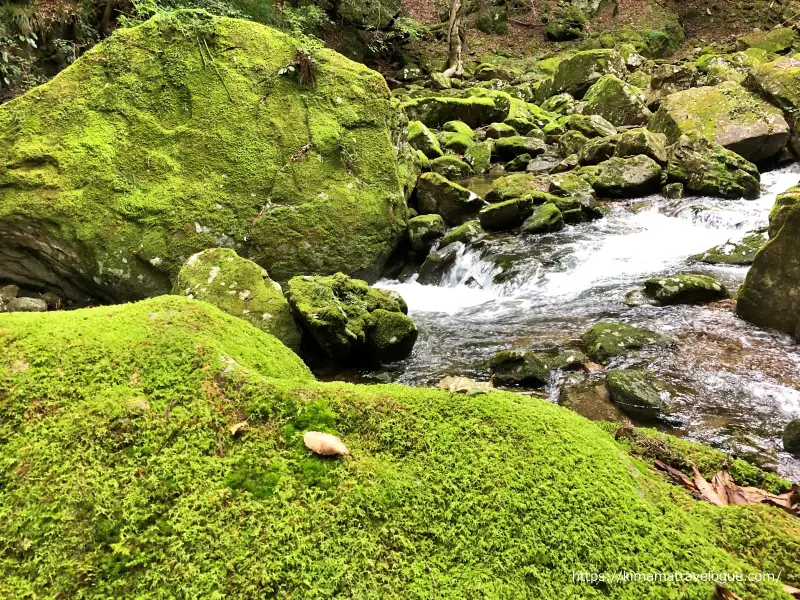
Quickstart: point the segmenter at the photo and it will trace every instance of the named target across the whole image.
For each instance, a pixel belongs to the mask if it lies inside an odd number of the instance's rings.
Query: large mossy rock
[[[783,110],[792,128],[791,144],[796,153],[800,153],[800,58],[792,56],[786,56],[756,67],[746,81],[747,85],[755,89]]]
[[[172,293],[210,303],[227,313],[244,319],[253,325],[276,337],[288,347],[296,352],[301,350],[301,334],[280,285],[269,278],[266,270],[253,262],[238,256],[234,250],[227,248],[214,248],[197,253],[189,258],[179,272]]]
[[[645,125],[652,114],[645,103],[644,93],[639,89],[623,81],[615,75],[605,75],[590,87],[583,98],[586,103],[582,113],[588,115],[597,114],[616,126]]]
[[[413,120],[408,123],[408,142],[410,146],[424,154],[427,158],[432,159],[442,156],[443,153],[439,142],[435,135],[430,131],[426,125],[419,121]]]
[[[638,155],[633,157],[623,158],[615,157],[591,167],[584,167],[589,183],[598,195],[616,198],[623,198],[644,195],[654,192],[660,187],[662,169],[657,162],[645,155]]]
[[[352,279],[341,273],[329,277],[303,276],[292,278],[288,284],[286,297],[297,319],[314,344],[313,350],[319,351],[327,360],[342,364],[368,364],[390,362],[407,357],[412,350],[418,333],[413,321],[406,316],[407,308],[401,297],[393,292],[371,287],[364,281]]]
[[[791,516],[771,506],[716,507],[691,498],[679,488],[649,474],[646,463],[632,457],[603,428],[545,400],[499,391],[455,398],[449,391],[391,385],[365,386],[316,382],[298,358],[275,339],[205,303],[169,295],[135,304],[69,312],[0,315],[0,387],[3,391],[0,533],[7,555],[0,563],[0,597],[125,598],[248,598],[270,589],[299,600],[343,596],[396,600],[437,596],[497,598],[534,596],[545,600],[584,595],[587,584],[572,581],[572,572],[613,570],[632,563],[645,572],[740,572],[745,577],[783,568],[783,581],[798,585],[797,528]],[[314,456],[302,443],[306,431],[322,431],[341,437],[351,456],[341,459]],[[781,599],[781,583],[729,583],[731,590],[744,597]],[[715,583],[698,581],[684,588],[691,597],[711,598]],[[417,552],[398,549],[401,538],[415,545]],[[642,598],[639,587],[621,598]]]
[[[485,205],[485,201],[466,188],[450,181],[439,173],[424,173],[419,179],[417,189],[417,202],[421,214],[440,214],[449,225],[459,225],[474,218]]]
[[[574,97],[580,99],[592,85],[605,75],[613,75],[620,78],[625,77],[627,70],[624,60],[616,50],[600,49],[579,52],[570,58],[560,62],[554,75],[550,95],[568,93]]]
[[[491,97],[471,97],[463,98],[432,96],[413,99],[403,103],[402,107],[410,119],[419,120],[427,126],[438,128],[450,121],[459,120],[471,127],[476,127],[498,121],[502,121],[507,113],[502,106],[498,106]]]
[[[652,421],[660,418],[664,405],[662,394],[665,388],[656,374],[650,371],[642,369],[613,369],[606,374],[606,384],[611,400],[624,412],[634,418],[647,421]]]
[[[692,260],[709,264],[740,265],[750,265],[754,262],[755,257],[768,240],[768,236],[765,230],[760,230],[745,235],[742,239],[736,240],[730,240],[725,243],[714,247],[704,252],[691,257]]]
[[[648,279],[645,283],[645,293],[661,304],[693,304],[706,303],[728,298],[729,294],[724,284],[715,278],[707,275],[689,274],[680,274],[673,276]]]
[[[510,386],[543,387],[548,384],[552,375],[557,371],[570,371],[579,370],[586,361],[586,357],[579,351],[566,351],[559,353],[549,353],[528,351],[504,350],[494,355],[487,364],[492,374],[492,380],[495,385]]]
[[[248,21],[214,17],[200,10],[157,15],[138,27],[120,29],[48,83],[0,107],[0,277],[54,292],[70,300],[119,301],[168,292],[181,265],[191,255],[208,247],[228,246],[267,269],[275,280],[284,281],[296,274],[346,272],[375,278],[405,229],[406,210],[391,126],[399,117],[382,76],[329,50],[313,50],[314,86],[300,84],[295,70],[280,74],[297,59],[299,40],[273,29]]]
[[[689,190],[700,194],[736,198],[742,197],[755,198],[760,194],[760,174],[757,167],[733,151],[728,150],[697,133],[683,135],[670,147],[668,164],[666,169],[668,181],[682,183]]]
[[[628,157],[640,155],[645,155],[653,159],[661,166],[665,166],[668,162],[667,141],[665,134],[654,133],[648,129],[642,128],[635,128],[623,132],[617,137],[614,153],[616,157]]]
[[[800,186],[779,195],[770,214],[769,240],[757,254],[738,295],[737,312],[740,316],[758,325],[783,331],[800,341]]]
[[[770,105],[735,82],[726,82],[715,86],[705,86],[675,93],[663,99],[658,110],[649,122],[648,129],[665,134],[670,142],[676,142],[683,133],[700,133],[724,147],[735,152],[749,161],[756,162],[770,158],[778,153],[789,140],[789,127],[780,109]]]
[[[631,351],[640,350],[648,346],[662,346],[667,343],[667,339],[659,333],[643,328],[619,322],[601,322],[592,326],[583,334],[582,339],[587,354],[591,360],[601,363],[606,363],[613,358],[623,355]]]
[[[401,0],[339,0],[336,5],[339,16],[360,29],[383,29],[390,25],[396,15],[400,12]]]

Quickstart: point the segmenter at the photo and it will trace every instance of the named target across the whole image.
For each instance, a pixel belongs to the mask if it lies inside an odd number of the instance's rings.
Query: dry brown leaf
[[[588,372],[594,372],[603,370],[603,368],[600,364],[592,362],[587,362],[583,364],[584,369]]]
[[[740,505],[749,503],[740,491],[740,487],[734,482],[730,474],[726,471],[718,471],[715,475],[712,481],[712,485],[719,496],[727,504]]]
[[[703,498],[715,505],[719,506],[723,506],[727,504],[727,496],[724,501],[713,487],[702,475],[695,466],[693,466],[694,480],[698,490]]]
[[[688,490],[700,493],[697,486],[690,478],[680,471],[671,466],[664,463],[658,459],[654,459],[654,464],[660,469],[665,471]]]
[[[304,434],[304,444],[308,449],[317,454],[327,456],[337,456],[350,454],[345,445],[337,436],[321,432],[309,431]]]
[[[739,596],[735,594],[727,588],[719,584],[715,585],[714,595],[717,600],[742,600]]]
[[[790,595],[791,596],[797,599],[800,599],[800,589],[791,586],[784,583],[783,587],[783,591]]]

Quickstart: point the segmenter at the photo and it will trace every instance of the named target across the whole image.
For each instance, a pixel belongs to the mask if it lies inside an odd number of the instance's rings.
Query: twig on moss
[[[196,34],[196,37],[198,48],[203,66],[204,70],[207,66],[206,61],[200,43],[199,35]]]
[[[209,55],[210,61],[217,75],[226,91],[230,101],[233,101],[233,98],[229,89],[222,75],[216,65],[213,55],[210,50],[205,39],[203,39],[203,42]]]

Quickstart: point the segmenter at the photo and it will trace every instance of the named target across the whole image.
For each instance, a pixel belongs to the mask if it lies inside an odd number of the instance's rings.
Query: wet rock
[[[421,152],[428,158],[436,158],[442,156],[443,153],[439,142],[434,134],[424,124],[419,121],[410,121],[408,125],[408,142],[412,147]]]
[[[580,52],[560,63],[554,74],[550,95],[559,94],[565,92],[578,99],[582,98],[585,92],[604,75],[614,75],[618,77],[625,77],[627,69],[623,60],[619,53],[614,50],[599,49]]]
[[[561,136],[558,141],[558,148],[562,156],[567,157],[575,155],[576,159],[576,166],[579,162],[579,154],[582,149],[590,140],[583,134],[577,131],[568,131]]]
[[[460,242],[455,242],[442,247],[438,250],[429,254],[421,266],[419,272],[417,280],[420,284],[427,285],[435,285],[440,283],[444,275],[455,262],[459,254],[464,248],[464,244]]]
[[[538,188],[539,180],[535,176],[528,174],[514,174],[498,178],[493,182],[490,190],[486,195],[486,200],[491,204],[505,201],[527,195],[535,191],[545,191]]]
[[[407,308],[401,297],[396,293],[370,287],[366,282],[350,278],[340,273],[329,277],[319,277],[305,276],[292,278],[289,282],[286,297],[298,321],[321,355],[331,362],[362,364],[397,360],[409,355],[417,336],[417,330],[410,318],[405,315]]]
[[[427,254],[436,242],[438,240],[443,237],[446,231],[447,227],[442,217],[437,214],[417,216],[408,220],[408,232],[409,244],[414,251],[421,255]]]
[[[667,169],[667,178],[669,182],[680,182],[689,190],[699,194],[720,196],[730,198],[756,198],[760,192],[760,174],[754,165],[737,154],[722,147],[699,134],[688,134],[683,136],[671,147]]]
[[[667,142],[666,135],[659,133],[654,133],[647,129],[643,128],[637,128],[622,132],[616,139],[615,151],[614,155],[618,157],[628,157],[640,155],[645,155],[656,161],[662,167],[666,165],[668,161],[668,153],[666,148]]]
[[[648,279],[645,283],[645,293],[656,300],[661,304],[689,304],[706,303],[724,299],[729,297],[728,291],[720,281],[713,277],[705,275],[687,274],[681,274],[670,277]]]
[[[497,139],[507,137],[517,136],[520,134],[511,126],[504,123],[494,123],[489,126],[486,131],[486,137],[490,139]]]
[[[789,140],[789,127],[780,109],[773,107],[735,82],[726,82],[715,86],[700,87],[672,94],[663,99],[658,110],[648,124],[648,129],[665,134],[670,142],[676,142],[683,133],[699,132],[724,147],[753,162],[761,161],[776,155]]]
[[[546,144],[541,140],[533,137],[513,136],[496,139],[494,145],[494,154],[498,156],[501,160],[510,160],[523,154],[529,154],[532,158],[544,153],[546,149]]]
[[[17,297],[9,300],[6,306],[8,312],[45,312],[47,309],[47,304],[42,298],[22,297]]]
[[[478,214],[478,218],[483,228],[488,231],[500,231],[513,229],[522,225],[524,221],[534,213],[535,206],[550,202],[554,204],[560,199],[543,192],[532,192],[524,196],[503,202],[488,205]]]
[[[627,419],[625,415],[611,400],[610,394],[604,382],[578,375],[572,375],[565,381],[559,396],[559,405],[569,409],[591,420],[600,421],[614,421],[621,422]]]
[[[583,145],[578,152],[578,158],[581,165],[596,165],[613,157],[617,146],[618,136],[610,136],[601,138],[594,138]]]
[[[611,136],[617,133],[616,127],[598,114],[591,115],[573,114],[563,118],[558,121],[568,130],[577,131],[589,138]]]
[[[670,199],[682,199],[684,195],[684,187],[682,183],[676,182],[663,186],[662,190],[662,194],[665,198]]]
[[[728,242],[712,248],[704,252],[691,257],[692,260],[709,264],[748,265],[752,264],[756,255],[764,246],[768,240],[767,232],[762,230],[748,234],[742,239],[738,241],[729,240]]]
[[[484,231],[479,221],[473,220],[456,227],[445,234],[441,241],[442,248],[455,242],[459,242],[466,244],[483,235]]]
[[[419,177],[417,188],[417,198],[420,214],[440,214],[449,225],[458,225],[473,218],[485,204],[483,200],[467,189],[455,183],[451,182],[438,173],[425,173]]]
[[[596,82],[586,93],[584,99],[586,104],[583,110],[583,115],[599,115],[615,126],[645,125],[652,114],[645,103],[644,93],[639,89],[623,81],[615,75],[605,75]]]
[[[247,321],[252,325],[274,336],[295,352],[300,352],[301,334],[280,285],[269,278],[267,271],[255,263],[239,256],[234,250],[227,248],[213,248],[193,255],[183,265],[176,279],[172,293],[207,302],[229,314]]]
[[[666,337],[648,329],[632,326],[628,324],[619,322],[601,322],[592,326],[583,334],[582,339],[586,353],[592,361],[604,364],[613,358],[650,346],[665,346],[668,342]]]
[[[634,157],[624,158],[612,158],[593,167],[585,167],[588,177],[588,182],[601,197],[625,198],[645,195],[656,191],[660,188],[662,169],[654,160],[644,155],[639,155]]]
[[[463,179],[468,177],[474,175],[473,169],[464,161],[455,156],[449,155],[444,155],[430,161],[430,170],[443,176],[451,180]]]
[[[655,420],[660,417],[664,406],[662,395],[664,388],[663,384],[655,373],[641,369],[616,369],[609,371],[606,375],[606,384],[611,399],[623,412],[634,418],[648,420]]]
[[[797,418],[788,423],[784,430],[783,437],[783,446],[785,451],[796,455],[800,456],[800,418]]]
[[[485,173],[491,168],[491,157],[493,149],[493,142],[489,141],[477,143],[470,146],[464,154],[464,159],[472,168],[476,175],[480,175]]]
[[[576,112],[576,103],[574,98],[569,94],[565,93],[561,93],[547,99],[541,106],[544,110],[561,115],[569,115]]]
[[[505,350],[498,353],[487,362],[492,374],[492,381],[495,385],[512,386],[541,387],[547,385],[553,372],[557,369],[566,371],[580,369],[587,358],[580,351],[568,351],[557,354],[550,354],[539,352]]]
[[[557,231],[563,229],[564,225],[564,218],[558,207],[554,204],[548,203],[535,208],[533,214],[524,221],[521,227],[521,233],[536,234]]]

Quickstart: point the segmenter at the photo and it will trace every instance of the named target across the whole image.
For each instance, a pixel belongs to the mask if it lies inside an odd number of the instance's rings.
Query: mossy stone
[[[469,190],[448,180],[438,173],[425,173],[419,177],[417,189],[417,201],[421,214],[440,214],[449,225],[458,225],[473,218],[485,204],[483,200]]]
[[[559,123],[563,125],[568,130],[577,131],[590,138],[611,136],[616,134],[617,130],[615,126],[599,115],[572,114],[559,119]]]
[[[660,346],[666,344],[666,338],[660,334],[645,328],[637,327],[622,322],[601,322],[592,326],[583,334],[582,339],[586,352],[590,359],[596,362],[605,364],[611,359],[635,350],[639,350],[648,346]]]
[[[451,180],[463,179],[468,177],[474,175],[473,169],[464,161],[455,156],[449,155],[445,155],[434,159],[430,161],[430,170],[443,176]]]
[[[667,141],[666,136],[660,133],[656,133],[644,128],[635,128],[620,133],[617,139],[614,155],[618,157],[627,157],[639,155],[645,155],[656,161],[660,166],[664,166],[668,163]]]
[[[645,195],[659,189],[661,180],[662,168],[650,157],[643,155],[638,155],[633,157],[621,158],[615,157],[600,163],[594,167],[588,167],[588,181],[598,195],[615,198],[631,197]]]
[[[627,71],[624,61],[616,50],[608,49],[599,49],[579,52],[559,64],[553,77],[553,82],[550,95],[566,92],[578,99],[582,98],[585,92],[604,75],[614,75],[618,77],[624,77]]]
[[[483,235],[484,231],[479,221],[473,220],[458,226],[447,232],[441,240],[441,244],[443,247],[456,242],[460,242],[466,244]]]
[[[454,121],[449,121],[443,124],[442,131],[460,134],[467,136],[474,140],[475,136],[475,131],[468,125],[462,121],[458,120],[452,120]]]
[[[609,136],[601,138],[594,138],[586,142],[577,152],[579,161],[581,165],[596,165],[609,159],[614,156],[618,140],[618,136]],[[566,153],[573,148],[565,148]]]
[[[485,173],[491,168],[491,157],[494,144],[490,141],[475,143],[468,147],[464,154],[464,159],[472,168],[476,175],[480,175]]]
[[[427,253],[436,242],[445,234],[447,227],[442,217],[437,214],[430,214],[410,218],[408,224],[408,232],[409,244],[414,252]]]
[[[576,161],[579,161],[578,157],[581,150],[585,147],[589,140],[581,131],[569,130],[558,138],[558,145],[559,151],[562,156],[567,157],[571,155],[576,155]]]
[[[376,278],[405,229],[406,211],[396,144],[405,145],[395,104],[382,76],[327,49],[312,50],[314,86],[301,85],[293,72],[279,73],[297,59],[298,39],[255,22],[213,16],[200,10],[160,13],[139,26],[119,29],[42,87],[0,106],[0,245],[25,255],[12,266],[37,275],[33,284],[76,302],[125,301],[168,292],[185,258],[209,247],[228,246],[265,268],[277,282],[300,273],[330,273],[340,270]]]
[[[402,108],[409,118],[419,120],[429,127],[440,127],[448,121],[461,120],[471,127],[477,127],[504,119],[506,113],[501,106],[497,106],[491,97],[469,97],[465,98],[445,97],[424,97],[407,101],[402,104]]]
[[[723,244],[714,247],[702,253],[692,256],[692,260],[709,264],[748,265],[753,263],[757,254],[769,240],[766,231],[757,231],[747,235],[740,240],[736,241],[730,240]]]
[[[506,137],[519,136],[518,132],[510,125],[503,123],[494,123],[489,126],[486,131],[486,137],[490,139],[497,139]]]
[[[437,138],[428,128],[428,127],[419,121],[410,121],[408,125],[408,142],[412,147],[421,152],[429,159],[433,159],[442,156],[443,152]]]
[[[706,303],[727,298],[729,294],[726,288],[720,281],[713,277],[705,275],[689,274],[680,274],[675,276],[649,279],[645,283],[645,293],[662,304],[685,304]]]
[[[576,112],[576,103],[574,98],[568,93],[563,93],[552,96],[541,104],[542,109],[552,112],[559,115],[568,115]]]
[[[563,229],[564,225],[564,218],[560,210],[555,204],[547,203],[536,208],[531,216],[526,219],[521,227],[521,233],[536,234],[557,231]]]
[[[796,455],[800,455],[800,419],[796,418],[788,423],[784,430],[783,437],[783,446],[785,451]]]
[[[583,111],[585,115],[599,115],[615,126],[645,125],[652,114],[645,103],[645,96],[641,90],[625,82],[615,75],[606,75],[601,78],[588,89],[584,97],[586,104]]]
[[[800,152],[800,92],[800,62],[795,56],[787,56],[755,67],[753,71],[749,82],[756,90],[784,112],[792,129],[791,142],[793,149],[796,153]]]
[[[227,313],[245,320],[254,326],[274,336],[298,354],[301,346],[301,334],[280,285],[269,278],[267,271],[253,262],[238,256],[234,250],[227,248],[214,248],[192,255],[182,267],[177,276],[172,293],[207,302]]]
[[[606,374],[606,384],[612,401],[624,412],[632,417],[647,420],[655,420],[660,416],[664,407],[664,402],[661,396],[663,387],[657,375],[651,371],[640,369],[613,369]]]
[[[492,380],[496,385],[514,387],[514,386],[541,387],[548,384],[552,375],[555,370],[575,370],[581,368],[587,358],[579,351],[566,351],[559,354],[551,354],[540,352],[508,350],[503,350],[494,355],[487,364],[492,374]]]

